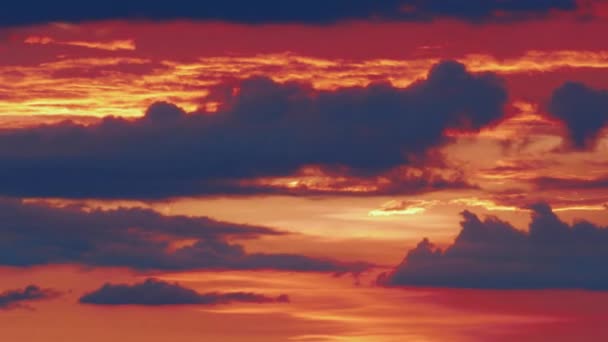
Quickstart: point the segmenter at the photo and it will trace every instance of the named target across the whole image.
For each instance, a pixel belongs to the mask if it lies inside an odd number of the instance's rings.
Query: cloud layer
[[[0,265],[21,266],[74,263],[95,266],[127,267],[139,270],[239,269],[279,269],[283,270],[337,272],[360,271],[368,266],[364,264],[343,264],[335,261],[290,254],[247,253],[241,245],[229,242],[231,238],[254,238],[263,235],[281,234],[268,228],[227,223],[206,218],[197,218],[182,216],[164,216],[150,210],[140,209],[90,210],[74,207],[57,208],[41,204],[24,204],[16,200],[0,199]]]
[[[55,291],[50,289],[43,289],[35,285],[30,285],[22,289],[10,290],[0,293],[0,309],[12,309],[22,307],[27,307],[26,303],[34,301],[38,301],[53,298],[59,294]]]
[[[84,2],[77,2],[65,0],[55,0],[51,2],[43,2],[32,0],[8,3],[0,15],[0,26],[6,26],[36,24],[48,22],[74,22],[96,20],[131,19],[171,20],[176,19],[207,20],[221,20],[246,23],[283,23],[292,22],[316,24],[355,19],[416,20],[426,20],[441,17],[448,17],[474,21],[510,18],[535,17],[546,14],[553,10],[576,10],[578,6],[576,0],[540,0],[530,1],[508,0],[484,0],[447,2],[439,0],[387,0],[383,1],[363,0],[335,0],[330,3],[319,0],[313,0],[302,2],[287,3],[277,0],[264,0],[253,3],[239,0],[231,0],[220,2],[204,2],[192,0],[176,0],[169,2],[131,1],[127,2],[115,0]]]
[[[589,149],[595,147],[597,141],[604,127],[608,126],[608,91],[604,90],[597,90],[589,87],[584,84],[575,82],[567,82],[553,92],[549,106],[549,112],[556,118],[564,123],[567,129],[570,143],[576,149]]]
[[[470,211],[463,212],[462,230],[453,243],[444,250],[437,248],[426,238],[417,247],[409,251],[403,262],[390,273],[379,277],[379,283],[389,286],[417,286],[510,289],[571,288],[601,290],[608,290],[608,270],[605,263],[608,253],[608,227],[600,227],[586,221],[577,221],[572,226],[560,220],[545,203],[531,206],[532,218],[528,232],[518,230],[508,223],[491,216],[482,221]]]
[[[254,303],[284,303],[290,301],[287,295],[281,295],[276,298],[254,293],[246,292],[232,292],[220,293],[216,292],[204,293],[200,293],[196,291],[182,286],[176,283],[170,283],[150,278],[141,283],[131,285],[127,284],[113,284],[107,283],[100,288],[81,297],[79,301],[86,304],[105,305],[145,305],[149,306],[172,305],[210,305],[227,304],[235,302]]]
[[[223,103],[218,113],[187,113],[172,104],[158,103],[151,106],[144,117],[132,121],[115,118],[106,118],[98,124],[83,126],[68,122],[57,124],[0,132],[0,194],[13,196],[44,197],[151,198],[219,193],[266,192],[254,186],[242,187],[240,181],[262,177],[292,176],[306,166],[317,165],[327,174],[363,177],[388,173],[401,166],[424,162],[431,150],[447,143],[446,130],[476,131],[501,119],[507,96],[502,80],[490,73],[472,74],[457,62],[444,62],[432,67],[427,78],[402,89],[386,84],[379,84],[328,91],[315,90],[308,85],[293,83],[280,84],[265,78],[255,78],[242,81],[235,89],[220,87],[212,93]],[[438,182],[462,187],[465,182],[457,179]],[[424,178],[413,178],[414,182],[434,183]],[[406,180],[397,187],[409,188]]]

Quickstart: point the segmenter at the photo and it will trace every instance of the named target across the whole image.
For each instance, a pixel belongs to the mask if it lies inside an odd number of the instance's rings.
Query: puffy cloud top
[[[379,277],[379,283],[389,286],[426,286],[449,287],[505,289],[564,288],[579,288],[601,290],[608,290],[608,271],[604,262],[608,256],[608,227],[600,227],[586,221],[579,221],[571,225],[560,220],[552,211],[548,205],[542,203],[531,206],[532,218],[528,232],[518,230],[508,223],[495,217],[489,217],[484,220],[479,219],[475,214],[467,211],[463,212],[462,229],[453,243],[444,250],[435,247],[429,240],[425,239],[415,248],[409,251],[404,261],[391,272]]]
[[[608,91],[593,89],[581,83],[571,82],[567,82],[553,92],[549,106],[549,111],[551,115],[564,123],[568,132],[568,137],[571,144],[575,149],[589,149],[594,147],[603,129],[608,123]]]
[[[432,150],[450,141],[444,133],[448,130],[477,131],[502,119],[507,95],[502,80],[492,73],[476,74],[468,72],[462,64],[448,61],[434,66],[425,78],[402,90],[385,83],[328,91],[313,90],[309,85],[294,83],[281,84],[265,78],[245,79],[238,87],[239,91],[227,95],[218,113],[187,113],[172,104],[158,103],[151,106],[144,117],[134,120],[106,118],[98,124],[83,126],[67,122],[58,124],[0,132],[0,195],[33,197],[148,198],[257,191],[241,185],[240,180],[262,177],[289,176],[307,166],[316,165],[330,172],[358,176],[378,175],[421,160]]]

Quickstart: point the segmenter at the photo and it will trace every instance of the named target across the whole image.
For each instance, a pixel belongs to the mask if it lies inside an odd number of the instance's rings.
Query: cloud
[[[235,89],[220,86],[212,92],[214,97],[221,97],[222,105],[216,113],[187,113],[170,103],[156,103],[149,108],[143,118],[129,120],[109,117],[96,124],[84,126],[67,122],[51,125],[0,132],[0,194],[25,197],[47,197],[152,198],[238,192],[241,181],[264,177],[279,177],[292,175],[311,165],[319,166],[326,174],[359,177],[376,176],[392,172],[399,167],[424,163],[431,151],[451,141],[444,135],[445,130],[473,132],[501,120],[507,96],[502,80],[490,73],[470,74],[463,65],[455,62],[444,62],[433,66],[427,78],[404,88],[397,88],[388,84],[379,84],[328,91],[315,90],[309,85],[289,82],[281,84],[265,78],[244,79]],[[255,192],[257,188],[241,187],[242,193]],[[444,184],[466,183],[457,179],[452,182],[445,179]],[[398,185],[408,190],[408,183]]]
[[[0,26],[28,25],[49,22],[73,22],[97,20],[130,19],[168,20],[179,19],[202,20],[220,20],[244,23],[262,24],[267,23],[287,23],[292,22],[314,24],[356,19],[393,20],[427,20],[442,17],[456,18],[471,21],[514,19],[543,16],[554,10],[571,11],[576,10],[580,7],[575,0],[542,0],[538,1],[502,0],[486,0],[446,2],[441,0],[387,0],[383,1],[363,0],[335,0],[329,3],[319,0],[314,0],[286,4],[278,0],[261,0],[254,3],[237,0],[231,0],[220,2],[204,2],[192,0],[177,0],[170,2],[131,1],[127,3],[116,0],[109,1],[77,2],[66,0],[55,0],[51,2],[43,2],[31,0],[24,0],[6,5],[0,16]]]
[[[532,217],[528,232],[517,230],[509,223],[491,216],[482,221],[472,213],[467,211],[463,212],[462,229],[453,243],[444,250],[436,247],[427,239],[422,240],[417,247],[409,251],[404,261],[391,272],[380,276],[377,282],[387,286],[417,286],[510,289],[575,288],[599,290],[608,290],[608,272],[605,261],[608,256],[608,227],[600,227],[582,220],[570,225],[560,220],[546,203],[531,205]]]
[[[539,177],[531,179],[532,184],[539,190],[557,189],[560,190],[593,190],[608,189],[608,177],[588,178],[566,177],[555,177],[547,176],[545,177]]]
[[[425,212],[429,208],[433,207],[440,202],[436,200],[391,200],[381,205],[381,207],[377,209],[371,210],[368,214],[368,216],[384,216],[407,215],[412,215],[419,214]]]
[[[200,293],[196,291],[182,286],[176,283],[170,283],[150,278],[141,283],[131,285],[127,284],[113,284],[107,283],[100,288],[92,292],[86,294],[79,299],[80,303],[100,305],[145,305],[149,306],[172,305],[208,305],[229,304],[234,302],[255,303],[284,303],[289,301],[288,295],[281,295],[276,298],[254,293],[246,292],[234,292],[220,293],[216,292],[204,293]]]
[[[564,123],[568,132],[568,138],[573,148],[581,150],[594,148],[602,130],[608,123],[608,91],[604,90],[598,90],[588,87],[581,83],[571,82],[567,82],[553,92],[549,105],[549,111],[551,115]]]
[[[48,289],[42,289],[35,285],[30,285],[22,289],[10,290],[0,293],[0,309],[11,309],[23,307],[27,307],[24,303],[54,298],[60,294],[54,290]]]
[[[190,49],[182,49],[186,55],[180,57],[162,49],[164,55],[152,59],[128,57],[124,54],[96,54],[92,56],[85,51],[46,45],[29,45],[15,51],[14,61],[0,67],[0,74],[29,80],[25,82],[5,82],[0,97],[0,111],[13,116],[44,115],[46,120],[51,113],[58,115],[101,116],[113,115],[135,117],[141,115],[141,109],[158,100],[169,100],[192,112],[201,105],[201,94],[213,84],[223,83],[228,79],[244,79],[262,74],[280,82],[290,81],[307,82],[317,89],[329,90],[356,85],[366,85],[371,82],[388,81],[397,86],[404,87],[425,76],[431,66],[437,62],[437,55],[410,56],[404,59],[370,58],[323,58],[290,52],[278,53],[260,53],[244,52],[240,54],[201,56],[192,61]],[[473,72],[494,72],[508,78],[521,79],[530,74],[558,72],[563,69],[577,68],[603,70],[608,68],[608,50],[526,50],[510,58],[486,53],[468,53],[457,59]],[[535,120],[537,104],[516,99],[514,95],[513,109],[517,109],[529,119],[524,122],[513,116],[508,125],[509,133],[525,132],[553,134],[557,127],[540,116]],[[545,96],[545,87],[513,87],[512,92],[534,92],[533,98]],[[184,26],[172,26],[177,30],[171,36],[195,35],[205,31],[203,26],[192,32]],[[135,35],[134,42],[139,41],[146,47],[146,37],[153,37],[163,28],[157,27],[144,36]],[[82,35],[73,39],[89,41],[88,30],[83,30]],[[30,58],[22,60],[15,56],[23,54],[31,54]],[[388,27],[375,33],[394,32]],[[108,24],[99,23],[92,26],[102,28]],[[68,55],[55,56],[61,50]],[[74,83],[79,85],[78,91],[74,92]],[[45,41],[44,36],[38,36],[38,41]],[[17,39],[27,39],[27,34]],[[44,61],[44,69],[38,64]],[[125,35],[130,32],[127,25]],[[399,32],[408,31],[402,27]],[[203,105],[214,106],[208,102]]]
[[[450,204],[462,205],[470,207],[481,207],[487,210],[492,211],[517,211],[522,209],[519,206],[511,205],[507,203],[503,204],[500,200],[489,199],[485,199],[474,197],[467,197],[463,198],[459,198],[455,199],[449,201]]]
[[[323,170],[317,167],[313,168],[307,167],[293,175],[278,177],[259,178],[234,182],[224,182],[218,186],[209,185],[206,189],[208,194],[216,193],[245,195],[250,194],[267,194],[301,196],[341,196],[345,195],[361,197],[365,196],[410,195],[445,190],[467,190],[478,189],[478,186],[467,181],[462,171],[455,167],[449,169],[446,165],[432,166],[432,161],[424,160],[425,165],[397,167],[389,171],[376,175],[356,175],[342,174],[343,170]]]
[[[127,50],[134,50],[136,49],[134,40],[124,40],[102,41],[57,41],[50,37],[46,36],[28,36],[24,41],[25,44],[39,44],[43,45],[52,44],[74,46],[87,48],[94,49],[106,50],[110,51]]]
[[[181,216],[163,216],[151,210],[141,209],[87,210],[76,207],[57,208],[41,204],[25,204],[16,200],[0,199],[0,265],[21,266],[74,263],[93,266],[104,266],[127,267],[139,270],[239,269],[274,269],[300,271],[341,272],[360,272],[369,266],[362,263],[345,263],[293,254],[247,253],[241,245],[228,241],[233,238],[254,238],[264,235],[276,235],[282,233],[263,227],[228,223],[205,218]]]

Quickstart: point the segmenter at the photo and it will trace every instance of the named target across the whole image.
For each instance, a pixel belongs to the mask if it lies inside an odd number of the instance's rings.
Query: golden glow
[[[43,44],[41,45],[52,44],[73,46],[104,50],[113,51],[124,50],[128,50],[132,51],[136,49],[135,42],[132,40],[124,40],[102,41],[57,41],[50,37],[44,36],[28,36],[24,41],[24,43],[29,44]]]
[[[232,56],[202,57],[193,62],[186,62],[165,60],[157,61],[147,58],[130,57],[62,58],[36,66],[0,66],[0,89],[11,95],[0,100],[0,115],[45,115],[140,116],[146,106],[155,101],[172,101],[189,111],[199,108],[217,108],[217,104],[208,104],[204,99],[210,87],[229,79],[264,75],[280,82],[295,81],[311,83],[315,88],[328,90],[352,86],[364,86],[373,81],[383,80],[399,87],[404,87],[425,76],[432,65],[439,62],[439,58],[415,58],[406,60],[384,59],[357,60],[316,58],[289,53],[248,56]],[[506,74],[553,71],[559,68],[608,68],[608,51],[567,51],[530,51],[519,57],[508,59],[498,59],[490,55],[480,54],[467,55],[457,60],[467,65],[470,70],[477,72],[489,71]],[[105,42],[73,41],[61,42],[45,36],[30,36],[25,39],[25,43],[38,45],[59,44],[86,47],[111,51],[126,50],[135,50],[135,43],[131,40],[120,40]],[[144,68],[140,73],[128,73],[120,70],[137,67]],[[22,75],[16,79],[15,73]]]
[[[482,207],[487,210],[492,211],[518,211],[523,209],[512,206],[502,205],[498,204],[493,201],[476,198],[463,198],[459,199],[455,199],[451,201],[452,204],[463,205],[471,207]]]
[[[608,163],[608,136],[604,136],[595,151],[562,152],[564,125],[546,118],[545,98],[567,78],[605,89],[608,66],[608,50],[593,35],[602,35],[595,22],[546,22],[564,32],[572,25],[588,26],[565,38],[528,21],[502,25],[461,23],[439,20],[429,23],[341,23],[329,25],[234,25],[225,23],[141,22],[58,23],[37,27],[14,28],[6,36],[0,31],[0,131],[70,119],[88,125],[107,115],[136,118],[154,101],[170,101],[190,112],[215,113],[222,110],[222,99],[210,90],[225,83],[238,95],[238,80],[262,75],[278,82],[299,82],[318,90],[330,91],[382,81],[402,89],[425,77],[432,66],[444,59],[457,60],[474,72],[494,72],[503,77],[509,94],[506,119],[478,132],[447,131],[449,143],[439,145],[427,166],[400,166],[381,175],[358,177],[346,172],[329,173],[312,164],[290,175],[234,181],[234,185],[261,188],[260,193],[151,200],[59,199],[24,199],[56,206],[80,206],[85,213],[97,208],[148,208],[164,215],[184,215],[268,227],[285,234],[226,238],[249,253],[284,253],[339,260],[370,262],[380,266],[363,274],[338,276],[311,272],[243,271],[195,271],[179,273],[147,272],[98,267],[82,270],[82,266],[0,267],[0,291],[33,283],[65,292],[58,298],[34,303],[33,310],[0,310],[2,340],[34,342],[90,341],[179,342],[219,341],[226,342],[344,341],[381,342],[448,342],[495,341],[503,332],[512,340],[548,341],[547,334],[575,341],[583,333],[596,332],[605,320],[608,294],[600,291],[493,291],[383,288],[374,284],[377,274],[402,261],[405,254],[425,236],[442,248],[450,244],[460,230],[461,210],[470,210],[481,216],[494,215],[522,229],[531,219],[526,204],[547,200],[560,218],[570,223],[582,217],[605,226],[608,222],[606,189],[577,188],[539,189],[537,177],[571,178],[575,182],[604,180]],[[134,283],[150,277],[178,283],[201,292],[247,291],[271,296],[290,295],[289,304],[143,307],[133,306],[109,307],[77,304],[79,296],[106,283]],[[192,245],[196,240],[177,240],[159,233],[150,235],[170,252]],[[449,188],[425,186],[427,179],[466,180],[470,187]],[[577,331],[576,337],[562,335],[564,326]],[[401,25],[392,38],[392,25]],[[411,183],[424,189],[408,189]]]
[[[319,167],[303,167],[298,174],[294,176],[284,177],[264,178],[260,178],[253,180],[242,181],[241,185],[265,186],[289,191],[312,192],[320,192],[355,193],[374,192],[379,190],[381,186],[387,184],[388,180],[366,180],[342,176],[330,176],[325,174]]]
[[[412,200],[408,201],[402,200],[392,200],[385,203],[378,209],[371,210],[368,214],[368,216],[376,217],[377,216],[387,216],[412,215],[424,213],[428,208],[433,206],[439,203],[439,201],[433,200],[434,201],[422,200]]]
[[[98,269],[83,271],[74,266],[52,266],[20,270],[2,267],[3,283],[2,289],[19,287],[25,283],[34,282],[66,291],[61,298],[35,303],[35,313],[17,310],[4,312],[0,325],[5,338],[10,341],[38,341],[42,335],[45,342],[82,341],[100,342],[127,338],[131,341],[167,341],[179,334],[180,341],[189,342],[204,340],[273,342],[296,341],[365,341],[382,342],[405,341],[443,341],[468,342],[472,331],[483,340],[491,340],[497,329],[517,330],[524,336],[530,335],[530,328],[547,328],[554,324],[563,324],[579,317],[599,319],[608,299],[601,291],[576,293],[560,291],[538,293],[533,291],[486,291],[431,289],[388,289],[372,285],[375,274],[364,275],[358,283],[350,276],[339,277],[323,274],[261,271],[197,272],[152,275],[166,281],[177,281],[183,286],[202,292],[246,291],[274,296],[284,293],[290,296],[291,302],[286,304],[240,304],[215,306],[121,307],[102,307],[77,304],[78,298],[84,293],[100,287],[104,283],[135,283],[152,276],[148,274],[136,274],[120,269]],[[37,329],[23,329],[34,324]],[[588,325],[592,327],[598,321],[591,321]],[[586,307],[582,303],[595,303]],[[58,314],[62,319],[58,324]]]
[[[608,211],[608,203],[601,205],[583,205],[573,206],[554,208],[553,210],[554,212],[573,211]]]
[[[489,55],[483,54],[476,54],[468,55],[462,62],[469,66],[473,71],[489,71],[501,73],[542,72],[553,71],[563,67],[576,68],[608,68],[608,51],[577,51],[573,50],[551,51],[542,51],[533,50],[526,52],[522,57],[499,60]]]

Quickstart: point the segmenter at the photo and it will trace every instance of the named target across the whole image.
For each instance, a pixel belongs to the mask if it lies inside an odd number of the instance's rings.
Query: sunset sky
[[[124,341],[143,342],[254,341],[359,342],[608,341],[608,86],[608,1],[598,0],[404,0],[112,1],[22,0],[1,6],[0,16],[0,340],[9,342]]]

